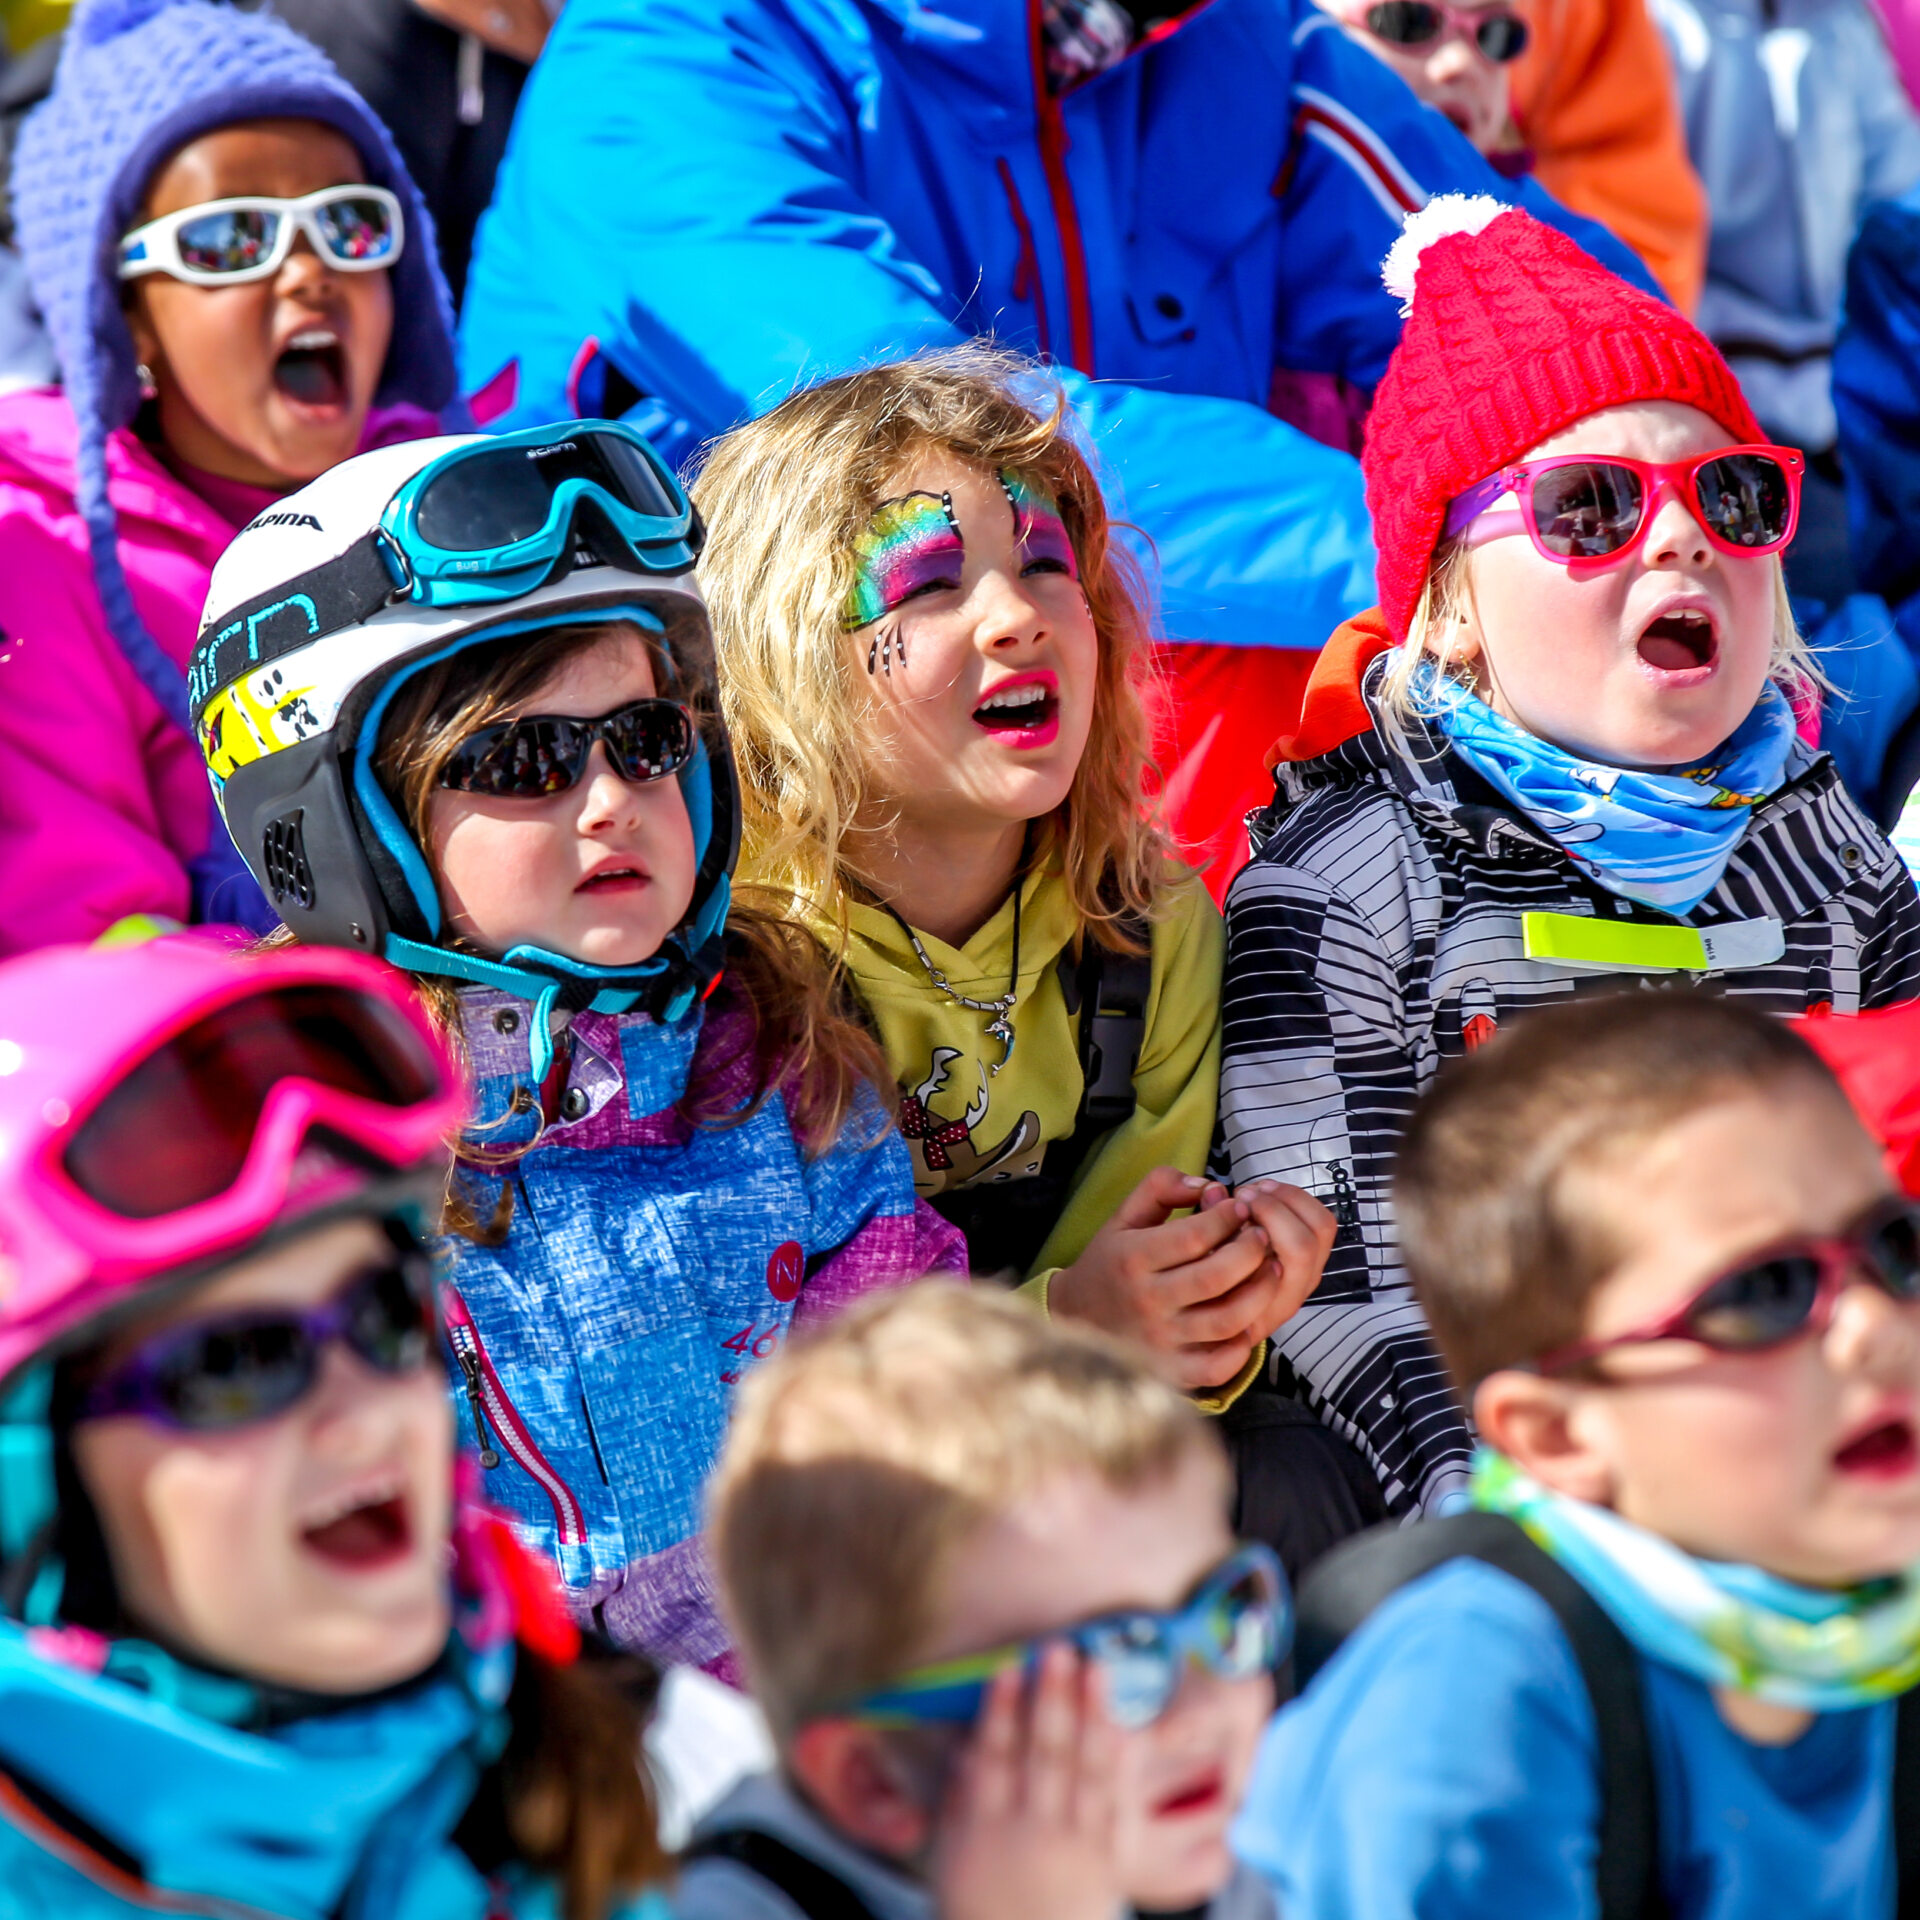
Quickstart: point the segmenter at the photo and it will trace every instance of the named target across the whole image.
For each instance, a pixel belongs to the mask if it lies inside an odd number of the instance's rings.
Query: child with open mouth
[[[455,393],[449,305],[426,212],[386,130],[320,52],[272,17],[199,0],[84,0],[74,9],[55,88],[22,129],[13,177],[20,247],[59,362],[62,386],[0,395],[0,536],[11,559],[0,587],[8,692],[0,707],[0,782],[10,796],[0,831],[8,887],[0,908],[0,952],[94,937],[127,915],[272,924],[212,810],[186,717],[185,669],[213,564],[239,528],[357,450],[430,434]]]
[[[465,1090],[402,983],[364,960],[331,953],[244,954],[197,934],[102,950],[59,947],[0,966],[0,1234],[7,1248],[0,1326],[6,1464],[0,1490],[0,1876],[10,1914],[98,1920],[144,1913],[406,1916],[665,1920],[662,1856],[638,1756],[639,1713],[563,1615],[553,1577],[479,1499],[479,1468],[455,1449],[431,1247]]]
[[[1405,1278],[1385,1179],[1409,1109],[1444,1061],[1471,1051],[1527,1009],[1583,993],[1694,986],[1785,1016],[1825,1003],[1844,1013],[1920,994],[1920,901],[1898,858],[1795,726],[1813,669],[1786,602],[1780,557],[1794,533],[1802,455],[1766,442],[1730,370],[1704,335],[1525,216],[1454,197],[1413,219],[1385,265],[1410,319],[1376,400],[1366,455],[1382,605],[1336,632],[1319,662],[1298,730],[1275,747],[1276,794],[1229,898],[1221,1112],[1233,1178],[1295,1181],[1326,1199],[1341,1223],[1322,1287],[1278,1336],[1307,1402],[1366,1451],[1392,1508],[1432,1510],[1466,1485],[1471,1442]]]

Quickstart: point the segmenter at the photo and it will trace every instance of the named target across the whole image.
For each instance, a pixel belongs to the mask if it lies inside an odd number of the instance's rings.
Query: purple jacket
[[[191,889],[185,863],[207,847],[215,819],[204,766],[194,742],[164,715],[128,664],[106,623],[74,494],[75,424],[62,391],[46,387],[0,395],[0,876],[0,956],[55,942],[90,941],[129,913],[188,919]],[[106,442],[110,495],[119,517],[121,557],[141,620],[185,672],[214,563],[238,529],[125,429]],[[438,432],[433,416],[409,405],[370,415],[362,450]]]

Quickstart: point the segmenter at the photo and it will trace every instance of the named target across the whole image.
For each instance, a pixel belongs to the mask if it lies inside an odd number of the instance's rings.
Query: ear
[[[1596,1396],[1576,1385],[1506,1368],[1489,1375],[1475,1391],[1472,1412],[1481,1436],[1536,1480],[1555,1491],[1595,1505],[1612,1505],[1616,1476],[1608,1438],[1611,1427],[1594,1404]]]
[[[871,1851],[896,1861],[910,1861],[922,1855],[931,1837],[932,1813],[916,1796],[913,1781],[879,1729],[848,1720],[825,1719],[808,1722],[794,1737],[787,1755],[788,1769],[813,1804],[835,1829]]]
[[[133,341],[137,361],[156,373],[161,361],[159,341],[149,314],[145,279],[133,283],[123,309],[124,317]]]

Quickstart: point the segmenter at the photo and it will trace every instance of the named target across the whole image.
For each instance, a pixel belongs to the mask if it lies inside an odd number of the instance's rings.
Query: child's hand
[[[1233,1380],[1261,1342],[1289,1317],[1317,1284],[1337,1227],[1330,1212],[1305,1191],[1278,1182],[1260,1181],[1235,1194],[1169,1167],[1149,1173],[1090,1243],[1078,1262],[1054,1275],[1049,1290],[1050,1309],[1129,1337],[1161,1356],[1171,1379],[1189,1392],[1219,1387]],[[1199,1209],[1180,1221],[1168,1216],[1185,1207]]]
[[[1120,1737],[1103,1710],[1101,1671],[1063,1643],[1047,1647],[1031,1690],[1018,1667],[997,1675],[943,1810],[932,1870],[939,1920],[1118,1920],[1126,1905],[1114,1875],[1119,1857],[1116,1782]]]

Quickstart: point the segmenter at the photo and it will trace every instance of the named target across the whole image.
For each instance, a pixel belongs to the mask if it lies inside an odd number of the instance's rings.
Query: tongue
[[[404,1512],[398,1499],[357,1509],[322,1527],[309,1531],[303,1536],[307,1546],[324,1557],[349,1564],[362,1564],[386,1557],[405,1545],[407,1532]]]
[[[1905,1423],[1896,1421],[1872,1430],[1841,1450],[1836,1460],[1843,1469],[1859,1470],[1898,1464],[1912,1451],[1914,1442],[1912,1431]]]
[[[1667,622],[1657,622],[1641,637],[1638,650],[1644,661],[1660,670],[1676,672],[1689,670],[1704,665],[1707,658],[1704,634],[1684,636]]]
[[[289,397],[303,404],[318,406],[339,405],[344,395],[336,349],[290,348],[281,355],[275,366],[275,384]]]

